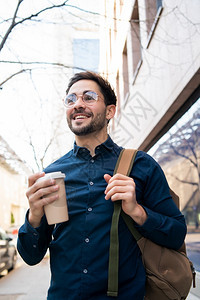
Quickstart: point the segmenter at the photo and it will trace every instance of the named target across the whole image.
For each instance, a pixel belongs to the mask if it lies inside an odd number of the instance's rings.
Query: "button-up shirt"
[[[27,216],[24,224],[19,231],[18,244],[18,251],[26,262],[31,265],[37,264],[44,256],[49,247],[50,252],[51,280],[48,296],[48,300],[106,300],[111,298],[107,296],[109,249],[111,220],[113,212],[113,204],[111,200],[105,200],[104,192],[107,185],[103,174],[112,174],[120,152],[122,148],[116,145],[109,136],[106,142],[96,147],[93,158],[87,148],[79,147],[75,144],[72,150],[45,169],[46,173],[58,171],[65,173],[66,196],[69,214],[69,221],[49,226],[44,215],[39,228],[34,228],[29,224]],[[141,226],[136,225],[138,229],[143,235],[160,244],[177,250],[183,242],[186,232],[186,228],[184,218],[174,203],[169,193],[169,188],[163,172],[158,164],[146,153],[138,151],[130,176],[134,179],[136,186],[136,199],[145,209],[148,217],[145,223]],[[117,299],[122,300],[133,299],[142,300],[145,292],[145,271],[142,263],[140,251],[135,240],[120,216],[119,227],[119,294]]]

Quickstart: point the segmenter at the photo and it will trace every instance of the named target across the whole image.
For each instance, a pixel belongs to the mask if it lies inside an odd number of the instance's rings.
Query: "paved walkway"
[[[199,252],[199,265],[200,263],[200,232],[191,232],[193,233],[188,233],[186,237],[186,246],[188,250],[192,250],[196,252]],[[196,288],[191,288],[191,290],[187,298],[187,300],[200,300],[200,272],[196,272]]]
[[[192,242],[200,242],[200,232],[198,233],[199,232],[195,232],[193,233],[188,233],[186,236],[186,244]]]

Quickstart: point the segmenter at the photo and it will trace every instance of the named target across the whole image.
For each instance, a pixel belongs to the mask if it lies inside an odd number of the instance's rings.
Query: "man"
[[[29,177],[29,187],[27,193],[30,208],[27,213],[25,223],[19,231],[18,246],[18,251],[26,262],[31,265],[39,263],[49,247],[50,252],[51,282],[48,294],[48,300],[79,300],[105,300],[109,298],[107,295],[108,265],[111,221],[114,201],[122,200],[122,208],[134,221],[139,231],[145,236],[157,243],[172,248],[177,249],[182,245],[186,232],[184,217],[176,207],[169,193],[169,188],[164,175],[160,167],[152,158],[142,151],[138,151],[130,177],[118,174],[112,176],[121,148],[112,141],[107,132],[108,121],[114,117],[116,105],[116,97],[109,83],[97,74],[89,72],[83,72],[74,75],[67,88],[67,96],[65,100],[67,120],[69,126],[75,136],[74,148],[68,153],[45,169],[45,172],[61,171],[66,174],[65,184],[69,214],[69,221],[52,226],[48,225],[44,213],[44,205],[57,200],[57,195],[43,198],[41,197],[59,189],[54,180],[35,181],[45,173],[38,173]],[[117,298],[121,300],[128,299],[142,300],[145,293],[145,272],[138,247],[122,218],[119,220],[119,294]]]

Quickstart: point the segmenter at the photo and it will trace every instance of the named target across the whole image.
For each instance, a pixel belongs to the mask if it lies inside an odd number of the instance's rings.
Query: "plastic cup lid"
[[[45,180],[49,178],[57,179],[58,178],[65,178],[65,174],[59,171],[60,172],[57,172],[45,173],[45,176],[42,177],[37,180],[38,181]]]

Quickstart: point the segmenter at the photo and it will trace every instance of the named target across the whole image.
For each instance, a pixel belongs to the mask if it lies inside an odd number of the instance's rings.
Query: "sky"
[[[71,42],[70,31],[74,32],[75,28],[79,27],[83,24],[92,28],[96,31],[99,29],[97,25],[99,21],[98,16],[100,9],[101,0],[94,1],[92,0],[83,1],[77,0],[69,0],[67,4],[78,7],[68,7],[61,10],[49,11],[41,15],[37,20],[29,21],[16,27],[11,33],[4,48],[0,53],[0,83],[12,74],[24,68],[28,69],[33,67],[34,71],[22,73],[14,77],[6,83],[0,91],[0,134],[9,144],[13,150],[35,170],[37,170],[34,158],[33,147],[30,146],[30,139],[37,154],[42,157],[46,146],[49,140],[53,137],[55,142],[53,146],[49,148],[46,155],[45,166],[68,151],[72,147],[74,139],[68,128],[65,118],[65,110],[63,107],[62,99],[65,93],[67,82],[73,73],[72,69],[66,68],[64,71],[57,67],[53,67],[47,64],[45,66],[38,64],[30,65],[25,63],[20,65],[13,63],[2,63],[2,61],[39,62],[43,61],[48,62],[57,61],[66,65],[71,66],[74,64],[73,57],[68,57],[69,53],[68,49]],[[19,10],[18,17],[23,18],[47,6],[54,4],[62,3],[64,1],[58,0],[53,1],[45,0],[44,1],[36,0],[32,1],[24,0]],[[12,16],[16,6],[17,0],[8,0],[5,5],[5,1],[0,1],[0,36],[4,35],[9,25],[9,20]],[[95,14],[88,13],[83,11],[91,11]],[[76,62],[81,64],[80,59]],[[82,58],[86,60],[89,58]]]

